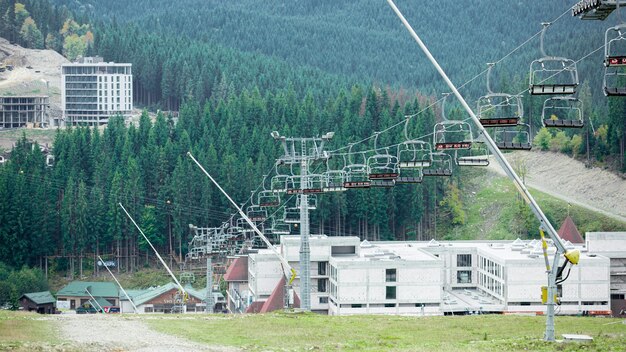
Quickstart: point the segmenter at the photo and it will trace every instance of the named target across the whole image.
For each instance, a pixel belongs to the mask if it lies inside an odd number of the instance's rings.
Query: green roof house
[[[40,292],[27,293],[21,296],[19,300],[21,306],[24,310],[29,311],[35,311],[41,314],[54,314],[56,311],[55,307],[56,300],[49,291],[44,291]]]
[[[93,282],[73,281],[57,292],[57,301],[70,301],[70,309],[75,309],[82,306],[89,305],[89,301],[94,299],[97,301],[100,299],[108,301],[109,305],[118,306],[119,304],[119,292],[117,285],[112,282]]]

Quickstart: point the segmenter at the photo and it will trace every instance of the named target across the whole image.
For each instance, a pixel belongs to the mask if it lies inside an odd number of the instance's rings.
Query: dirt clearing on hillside
[[[528,152],[517,152],[505,154],[506,158],[515,169],[522,164],[527,171],[525,181],[527,186],[569,202],[597,211],[618,220],[626,222],[626,181],[616,174],[597,168],[586,168],[584,164],[563,154],[548,152],[532,151]],[[494,159],[488,168],[503,175],[505,174],[497,162]]]
[[[158,351],[208,351],[223,352],[240,351],[236,348],[217,346],[205,346],[180,338],[157,332],[148,328],[142,320],[147,319],[185,319],[185,317],[144,316],[84,314],[84,315],[68,314],[52,316],[48,318],[54,320],[58,327],[61,339],[69,342],[71,347],[87,351]],[[214,333],[207,330],[207,334]]]

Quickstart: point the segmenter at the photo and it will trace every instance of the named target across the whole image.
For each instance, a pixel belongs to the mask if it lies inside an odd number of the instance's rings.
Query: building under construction
[[[49,105],[49,96],[0,96],[0,128],[38,127],[47,127],[49,123],[48,109]]]

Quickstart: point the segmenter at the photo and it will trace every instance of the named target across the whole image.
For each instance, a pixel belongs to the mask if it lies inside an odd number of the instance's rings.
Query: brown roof
[[[226,272],[223,277],[225,281],[248,281],[248,256],[242,256],[234,259],[230,266],[228,268]]]
[[[283,309],[285,305],[284,302],[284,295],[285,277],[283,276],[274,289],[271,294],[269,298],[264,303],[259,312],[260,313],[265,313],[281,309]],[[300,307],[300,300],[297,294],[294,291],[294,305],[295,309]]]
[[[263,301],[255,301],[250,304],[250,306],[248,306],[245,312],[246,313],[259,313],[264,303]]]
[[[559,236],[564,240],[566,240],[574,244],[583,244],[584,241],[581,235],[573,221],[571,217],[567,216],[563,222],[558,232]]]

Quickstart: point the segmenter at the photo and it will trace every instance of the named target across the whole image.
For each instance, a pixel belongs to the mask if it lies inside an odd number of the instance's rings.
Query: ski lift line
[[[291,275],[289,278],[289,284],[291,284],[296,276],[296,272],[289,264],[276,248],[258,228],[243,211],[213,178],[204,168],[194,157],[191,152],[187,152],[187,154],[196,164],[203,172],[231,203],[237,210],[242,217],[267,246],[278,258],[281,262],[283,266]]]
[[[480,132],[484,137],[490,150],[499,162],[509,177],[513,180],[516,187],[526,202],[531,208],[540,221],[541,225],[545,227],[560,253],[565,253],[565,248],[557,233],[537,204],[532,196],[497,147],[493,140],[482,126],[473,111],[451,81],[433,56],[394,3],[393,0],[387,0],[388,3],[407,29],[430,61],[439,73],[469,115]]]
[[[127,216],[132,222],[153,250],[160,261],[166,269],[170,275],[176,283],[182,293],[186,296],[187,294],[186,290],[185,290],[171,270],[167,265],[158,252],[144,233],[135,221],[120,202],[118,204],[126,214]]]
[[[526,45],[542,33],[542,30],[540,30],[534,34],[516,47],[497,61],[493,62],[494,66],[499,64],[507,58]],[[381,131],[380,133],[386,132],[406,122],[406,121],[423,113],[432,107],[440,103],[443,98],[440,99],[427,106],[427,107],[414,114],[410,115],[405,115],[405,119]],[[488,69],[485,69],[479,73],[475,76],[458,87],[459,91],[472,82],[488,72]],[[573,5],[564,12],[556,18],[549,23],[553,24],[558,21],[565,15],[571,11],[574,7]],[[374,137],[373,135],[354,143],[357,144],[363,143]],[[332,153],[343,150],[348,148],[348,145],[328,152]],[[527,90],[525,90],[518,95],[522,94]]]
[[[107,265],[103,265],[109,273],[111,275],[122,291],[131,304],[133,308],[135,313],[138,313],[138,310],[136,306],[130,297],[120,283],[115,276],[108,267]],[[100,262],[104,263],[103,259],[98,254],[98,260],[99,258]]]

